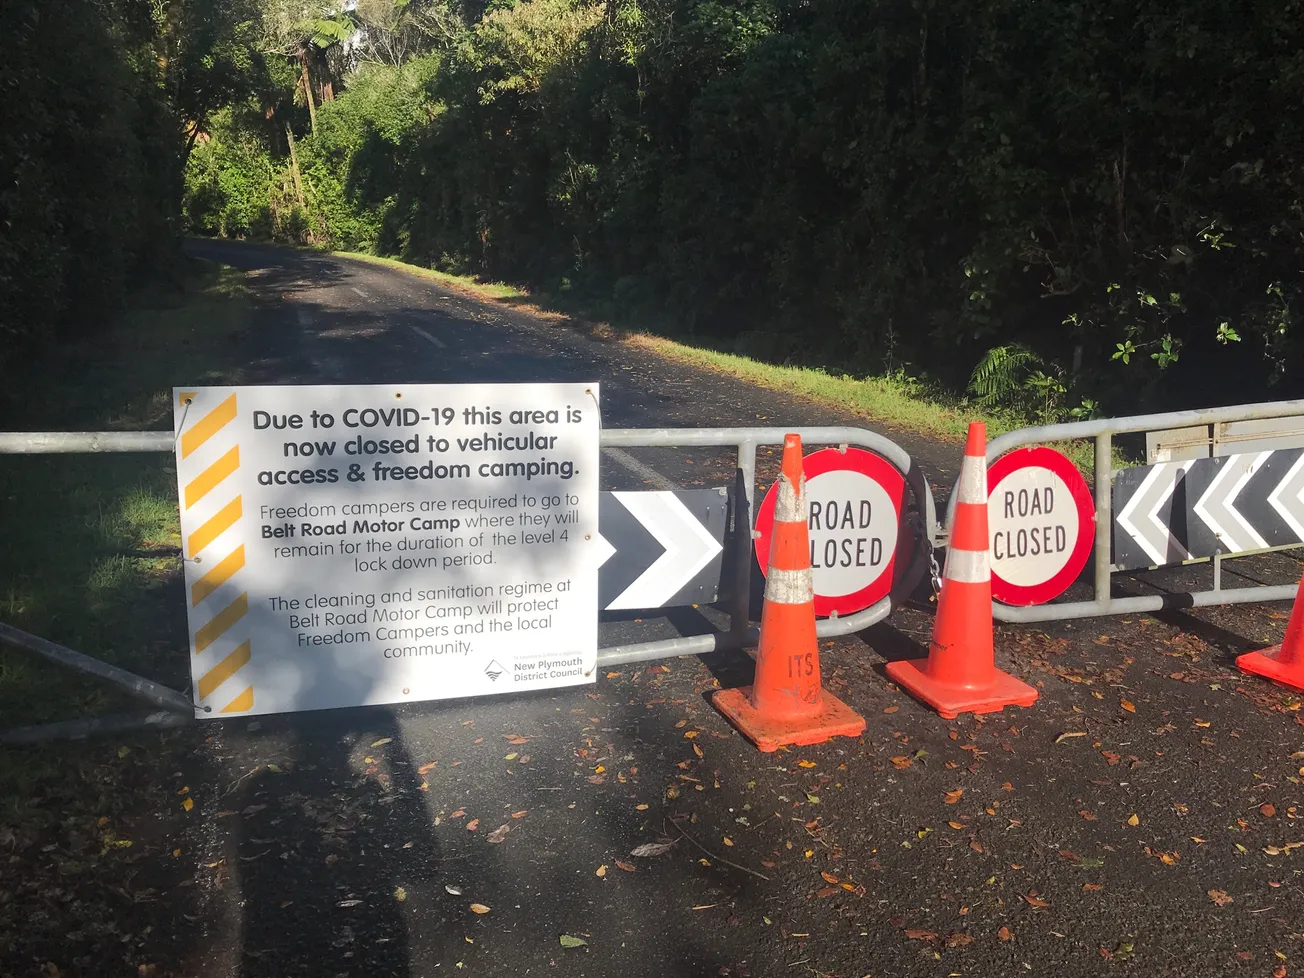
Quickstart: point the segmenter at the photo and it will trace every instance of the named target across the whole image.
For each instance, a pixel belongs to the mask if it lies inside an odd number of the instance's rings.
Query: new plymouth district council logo
[[[491,681],[496,681],[505,670],[503,666],[495,660],[491,660],[484,671]]]

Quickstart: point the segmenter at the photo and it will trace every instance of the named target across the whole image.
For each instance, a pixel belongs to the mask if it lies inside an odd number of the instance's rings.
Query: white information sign
[[[214,387],[175,391],[176,452],[194,696],[198,717],[221,717],[460,697],[593,682],[598,630],[598,384],[483,385]]]

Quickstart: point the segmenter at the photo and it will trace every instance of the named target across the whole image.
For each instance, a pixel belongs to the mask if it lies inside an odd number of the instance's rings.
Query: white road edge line
[[[370,298],[367,293],[355,286],[350,286],[351,291],[355,292],[357,295],[365,300],[369,300]]]
[[[606,447],[601,450],[610,458],[632,473],[638,476],[658,489],[665,491],[673,491],[678,488],[671,480],[656,470],[644,464],[622,449],[615,447]]]
[[[444,342],[422,328],[412,324],[411,328],[419,335],[439,349],[446,349],[446,345]]]

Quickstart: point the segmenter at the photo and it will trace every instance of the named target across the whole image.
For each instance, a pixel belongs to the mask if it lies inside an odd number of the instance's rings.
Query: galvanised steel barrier
[[[1074,601],[1019,607],[993,602],[993,617],[1004,622],[1026,623],[1150,612],[1182,608],[1287,600],[1293,600],[1299,584],[1222,589],[1220,575],[1215,575],[1214,587],[1207,590],[1143,596],[1113,597],[1111,593],[1112,557],[1112,526],[1113,440],[1116,435],[1177,428],[1304,415],[1304,400],[1293,400],[1077,422],[1020,429],[991,439],[987,447],[988,464],[1015,448],[1090,439],[1094,442],[1094,487],[1096,518],[1092,581],[1095,596],[1089,601]],[[952,524],[955,495],[953,491],[946,512],[946,534]]]
[[[601,429],[600,444],[604,449],[734,447],[737,453],[732,521],[733,562],[728,601],[730,628],[696,635],[599,648],[596,665],[603,667],[748,647],[758,639],[758,630],[750,621],[753,572],[753,522],[757,451],[763,445],[782,445],[785,434],[796,431],[806,446],[856,447],[876,453],[903,474],[915,506],[916,539],[909,564],[892,593],[865,610],[843,617],[832,616],[818,621],[817,634],[821,639],[853,634],[885,619],[911,592],[929,569],[938,528],[932,491],[921,470],[901,447],[880,434],[854,426],[795,428],[765,427],[713,428]],[[122,669],[0,623],[0,642],[113,683],[159,710],[146,717],[107,717],[85,718],[0,733],[0,744],[20,744],[144,728],[161,729],[193,721],[193,705],[186,695]],[[0,432],[0,454],[173,453],[175,436],[172,432]]]

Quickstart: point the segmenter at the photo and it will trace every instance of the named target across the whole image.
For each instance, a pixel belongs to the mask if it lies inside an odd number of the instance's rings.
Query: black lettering
[[[1058,524],[1055,528],[1055,537],[1058,552],[1063,552],[1067,546],[1066,532],[1065,527]]]
[[[883,543],[882,538],[872,538],[870,550],[870,566],[877,566],[883,561]]]
[[[1013,518],[1014,501],[1015,501],[1014,493],[1007,490],[1004,494],[1004,505],[1005,511],[1004,515],[1007,520]]]
[[[860,501],[860,520],[859,529],[867,529],[870,525],[872,517],[872,504],[867,500]]]
[[[808,523],[809,528],[816,530],[822,529],[820,522],[823,507],[820,502],[811,500],[810,505],[810,511]]]
[[[992,549],[993,559],[998,560],[1003,560],[1005,555],[1001,552],[1001,543],[1006,535],[1003,531],[998,531],[992,535]],[[1006,493],[1006,504],[1009,505],[1010,498],[1011,494]]]

